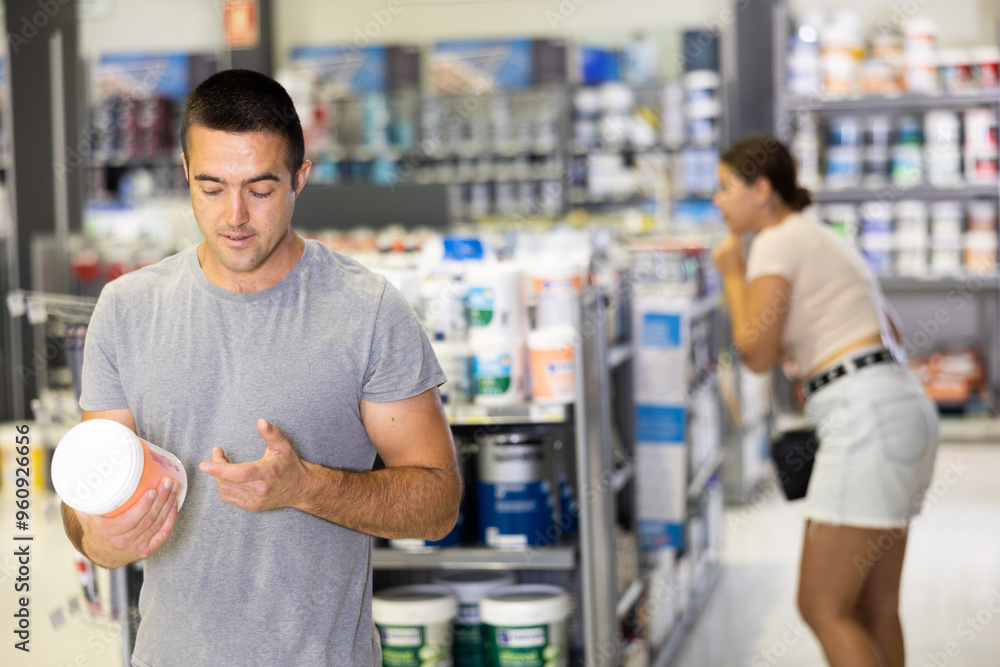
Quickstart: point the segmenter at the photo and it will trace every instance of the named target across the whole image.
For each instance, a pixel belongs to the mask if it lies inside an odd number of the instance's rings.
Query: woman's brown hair
[[[742,180],[747,184],[751,184],[761,177],[767,178],[773,189],[787,206],[796,211],[801,211],[811,204],[813,200],[809,191],[797,184],[795,163],[788,149],[777,139],[769,135],[760,134],[747,137],[733,144],[721,154],[720,161],[728,166]]]

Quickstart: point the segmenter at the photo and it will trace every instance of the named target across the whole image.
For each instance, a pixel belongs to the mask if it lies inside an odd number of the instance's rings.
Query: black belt
[[[839,364],[820,374],[808,382],[805,387],[805,395],[808,396],[839,378],[849,374],[864,367],[880,363],[892,362],[896,360],[888,349],[880,349],[859,356]]]

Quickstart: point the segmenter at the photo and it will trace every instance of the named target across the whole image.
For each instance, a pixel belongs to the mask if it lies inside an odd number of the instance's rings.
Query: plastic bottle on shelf
[[[789,52],[787,57],[788,87],[790,93],[797,96],[805,96],[812,95],[820,91],[822,84],[822,75],[819,39],[819,29],[823,22],[823,17],[821,13],[812,12],[804,15],[795,33],[789,40]]]
[[[796,160],[797,179],[803,186],[811,190],[817,189],[821,186],[820,165],[820,139],[818,122],[814,113],[806,112],[799,115],[797,130],[792,142],[792,152]]]
[[[937,54],[937,64],[939,87],[944,92],[954,94],[968,91],[972,85],[971,76],[971,61],[970,54],[966,49],[954,48],[940,49]]]
[[[970,53],[971,67],[970,77],[973,84],[981,89],[988,89],[1000,86],[1000,47],[992,45],[973,48]]]
[[[826,186],[832,189],[839,189],[856,186],[860,183],[861,171],[860,125],[858,117],[853,115],[843,115],[831,118],[828,136],[828,143],[826,153]]]
[[[915,276],[925,276],[928,269],[928,249],[929,243],[928,208],[925,202],[913,200],[905,200],[897,203],[894,210],[895,219],[894,245],[896,250],[895,271],[896,275]]]
[[[859,245],[865,258],[875,275],[891,275],[894,245],[892,211],[888,203],[877,201],[863,203],[859,208],[860,228]]]
[[[930,228],[931,238],[930,271],[932,275],[941,276],[962,274],[963,270],[962,256],[963,244],[963,223],[964,211],[962,203],[957,201],[943,200],[934,202],[930,206]]]
[[[962,156],[960,144],[960,135],[961,123],[957,112],[945,110],[931,110],[924,115],[924,136],[925,140],[924,159],[928,181],[935,186],[958,186],[962,180]]]
[[[964,111],[964,133],[965,139],[964,152],[966,180],[971,183],[996,183],[998,176],[998,121],[996,108],[972,108]]]
[[[891,175],[893,183],[900,186],[907,187],[919,184],[923,179],[923,144],[922,127],[919,119],[916,115],[905,114],[896,118],[896,143],[892,149],[892,162]]]
[[[864,121],[862,165],[862,177],[864,184],[868,187],[879,187],[889,182],[890,166],[891,117],[886,115],[867,116]]]
[[[917,92],[932,94],[938,91],[937,60],[936,56],[938,33],[937,25],[928,18],[917,16],[908,20],[903,26],[904,46],[905,79],[907,90]]]

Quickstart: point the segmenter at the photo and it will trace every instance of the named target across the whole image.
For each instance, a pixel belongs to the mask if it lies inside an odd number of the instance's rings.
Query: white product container
[[[470,346],[464,341],[433,341],[432,348],[447,378],[447,382],[439,387],[442,403],[446,406],[467,404],[471,402],[473,394],[472,375],[472,354]]]
[[[978,231],[971,231],[966,233],[965,240],[965,267],[968,274],[985,275],[993,274],[996,270],[998,242],[996,232]]]
[[[524,339],[520,336],[490,336],[480,335],[470,339],[472,362],[474,402],[481,405],[508,405],[523,402],[525,398],[525,376]]]
[[[564,403],[573,401],[576,395],[576,375],[574,346],[577,332],[573,327],[560,326],[543,328],[530,331],[527,338],[532,398],[537,403]]]
[[[568,663],[567,622],[570,610],[570,596],[560,587],[541,584],[523,584],[496,589],[487,594],[480,603],[480,617],[483,625],[484,653],[487,664],[499,667],[566,667]]]
[[[465,310],[466,287],[462,281],[448,277],[427,277],[420,287],[422,320],[425,329],[432,340],[461,340],[466,337],[467,325]]]
[[[382,647],[383,665],[411,664],[423,667],[452,667],[453,622],[458,612],[458,601],[452,590],[444,586],[423,584],[393,588],[375,593],[372,599],[372,617],[378,631]]]
[[[1000,49],[996,46],[984,46],[972,49],[970,53],[972,66],[972,83],[981,88],[994,88],[1000,85]]]
[[[516,577],[513,571],[474,570],[458,571],[437,570],[432,579],[434,584],[447,587],[456,594],[459,604],[459,610],[455,622],[455,638],[454,647],[455,667],[479,667],[483,666],[481,624],[479,605],[483,597],[493,590],[516,584]]]
[[[963,226],[964,211],[961,203],[957,201],[939,201],[931,204],[930,208],[931,218],[931,235],[934,240],[932,245],[936,246],[948,239],[957,240],[960,245]]]
[[[115,421],[104,419],[91,419],[83,422],[69,430],[59,443],[53,456],[51,474],[53,485],[60,498],[69,506],[80,512],[113,517],[123,513],[142,497],[146,491],[157,488],[162,480],[168,477],[181,484],[177,497],[178,509],[182,506],[187,490],[187,476],[183,465],[176,456],[138,437],[131,429]]]
[[[533,268],[528,271],[528,282],[532,300],[534,304],[534,327],[539,328],[557,326],[575,326],[579,319],[580,305],[585,273],[581,266],[553,266]]]
[[[466,310],[470,337],[489,335],[519,336],[523,334],[524,326],[524,304],[521,282],[521,272],[515,267],[497,263],[472,267],[465,273],[466,295]]]
[[[969,232],[978,231],[990,232],[995,234],[997,229],[997,206],[995,201],[987,200],[973,200],[968,203],[967,211],[968,217],[968,228]]]

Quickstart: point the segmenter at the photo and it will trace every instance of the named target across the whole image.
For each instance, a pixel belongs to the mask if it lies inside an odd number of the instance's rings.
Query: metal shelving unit
[[[582,664],[589,666],[608,664],[609,654],[618,655],[618,624],[639,600],[644,586],[640,578],[630,582],[623,596],[617,594],[615,578],[615,497],[630,488],[634,468],[629,461],[615,467],[613,454],[611,370],[624,368],[631,359],[630,344],[608,345],[604,291],[588,289],[582,297],[581,319],[593,325],[580,339],[575,354],[578,399],[572,404],[543,405],[527,404],[498,407],[458,406],[448,418],[456,432],[484,426],[502,428],[528,426],[534,429],[573,429],[573,451],[576,464],[576,494],[579,501],[579,536],[550,545],[516,549],[499,549],[476,546],[466,546],[409,551],[389,548],[374,548],[373,565],[376,570],[411,571],[442,569],[498,569],[558,573],[577,573],[576,618],[582,637]]]
[[[914,277],[890,276],[880,277],[880,283],[888,299],[903,321],[905,340],[918,356],[954,344],[959,345],[976,344],[982,353],[988,386],[993,397],[1000,396],[1000,287],[994,271],[988,275]],[[786,47],[791,23],[787,0],[778,0],[772,10],[772,24],[776,47],[773,69],[775,94],[774,119],[775,136],[790,145],[794,129],[792,120],[796,113],[807,111],[826,118],[846,115],[895,114],[919,114],[938,109],[960,112],[974,107],[990,107],[1000,113],[1000,88],[936,94],[908,93],[889,95],[866,95],[840,99],[830,97],[819,91],[806,97],[793,95],[787,89]],[[836,189],[818,189],[812,193],[816,202],[822,204],[861,204],[872,200],[889,204],[905,200],[935,201],[951,199],[962,203],[984,198],[1000,204],[1000,179],[993,182],[965,182],[952,187],[941,187],[926,183],[907,186],[891,183]],[[942,313],[949,327],[938,326],[932,336],[922,324]],[[958,303],[968,302],[968,309]],[[925,344],[912,344],[923,339]]]
[[[557,544],[529,549],[508,550],[482,547],[456,547],[438,550],[430,549],[423,551],[406,551],[389,548],[377,548],[373,550],[373,567],[377,569],[493,569],[516,570],[574,570],[579,562],[577,546],[572,544]]]
[[[943,187],[924,184],[910,187],[906,187],[889,184],[874,188],[848,188],[836,190],[817,190],[812,192],[814,200],[819,203],[847,203],[884,200],[888,197],[895,199],[914,199],[927,200],[950,199],[964,200],[997,196],[998,188],[993,184],[969,184],[957,187]]]

